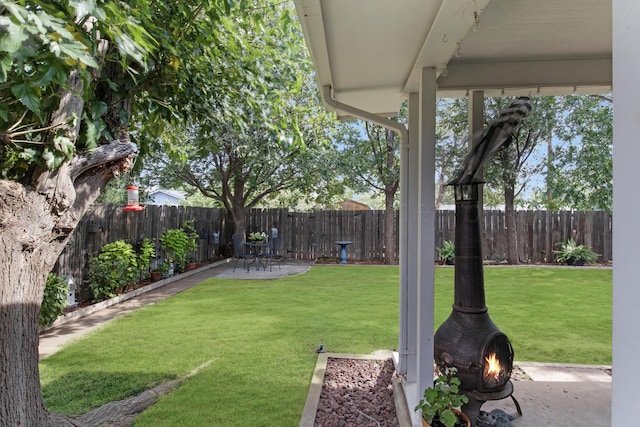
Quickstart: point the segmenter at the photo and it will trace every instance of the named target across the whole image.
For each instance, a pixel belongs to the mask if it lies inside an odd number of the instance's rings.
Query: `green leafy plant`
[[[592,251],[588,246],[576,244],[575,240],[572,238],[567,241],[559,243],[561,249],[553,252],[556,254],[556,261],[560,263],[574,264],[591,263],[597,262],[598,254]]]
[[[455,244],[450,241],[444,241],[442,247],[438,248],[439,255],[441,259],[444,264],[453,264],[455,260]]]
[[[170,269],[171,264],[167,261],[164,261],[156,266],[155,271],[156,271],[164,275],[168,273]]]
[[[262,241],[266,240],[267,236],[268,235],[264,232],[254,232],[249,234],[248,239],[250,241]]]
[[[96,299],[110,298],[115,296],[119,288],[127,284],[134,283],[139,272],[138,261],[137,256],[131,245],[123,240],[119,240],[103,246],[99,254],[90,260],[88,284]]]
[[[44,327],[54,322],[63,311],[67,304],[67,297],[69,290],[69,286],[68,282],[64,277],[51,273],[47,277],[39,317],[39,324]]]
[[[415,408],[415,411],[422,411],[422,416],[427,423],[431,424],[436,420],[446,427],[454,427],[458,421],[458,415],[452,410],[458,408],[468,401],[468,397],[463,394],[459,393],[460,380],[456,375],[457,372],[455,368],[447,368],[444,373],[440,374],[435,381],[434,386],[424,390],[424,396]]]
[[[140,243],[138,248],[137,267],[141,274],[145,274],[148,270],[155,255],[155,246],[153,241],[145,237]]]
[[[198,236],[190,223],[185,223],[183,228],[169,229],[164,232],[160,239],[162,249],[165,251],[165,260],[174,264],[175,268],[180,271],[184,270],[187,254],[195,251],[199,248],[197,242]]]

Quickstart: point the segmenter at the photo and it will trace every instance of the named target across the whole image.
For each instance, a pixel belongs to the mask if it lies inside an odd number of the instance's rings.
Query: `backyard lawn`
[[[378,349],[395,349],[398,341],[398,268],[383,266],[314,266],[308,274],[273,280],[252,280],[210,279],[167,300],[118,319],[41,362],[41,379],[48,408],[53,411],[80,414],[110,401],[126,398],[168,380],[183,376],[199,366],[201,371],[136,419],[135,426],[275,426],[298,426],[316,359],[317,344],[324,343],[327,350],[336,352],[369,353]],[[518,361],[611,364],[611,270],[594,269],[485,268],[486,301],[492,319],[511,339]],[[437,268],[436,273],[436,327],[449,315],[453,296],[453,268]]]

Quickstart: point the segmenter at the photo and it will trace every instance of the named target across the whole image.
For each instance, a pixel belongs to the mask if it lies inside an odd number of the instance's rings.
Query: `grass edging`
[[[225,259],[213,263],[166,278],[126,293],[74,311],[62,314],[51,324],[40,329],[40,334],[48,330],[57,327],[84,317],[109,307],[146,293],[160,288],[178,280],[184,279],[193,275],[229,262],[230,259]]]

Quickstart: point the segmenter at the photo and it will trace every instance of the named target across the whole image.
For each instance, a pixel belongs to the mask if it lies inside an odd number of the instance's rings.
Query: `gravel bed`
[[[393,399],[392,381],[395,371],[392,359],[380,360],[345,359],[328,357],[325,374],[314,425],[318,427],[342,427],[357,426],[394,427],[399,426]]]
[[[357,426],[394,427],[399,426],[396,414],[392,386],[392,379],[395,375],[395,369],[392,359],[376,360],[334,358],[328,357],[325,374],[314,425],[316,427],[344,427]],[[526,381],[531,380],[519,366],[514,366],[511,379],[515,381]]]

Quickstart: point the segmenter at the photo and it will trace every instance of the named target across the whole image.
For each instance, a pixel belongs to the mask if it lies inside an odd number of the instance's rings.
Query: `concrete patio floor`
[[[523,414],[512,421],[513,427],[529,427],[550,426],[565,427],[574,426],[607,427],[611,425],[611,382],[575,381],[515,381],[514,386],[514,395],[521,407]],[[517,414],[516,408],[510,398],[499,401],[487,402],[482,409],[488,412],[494,409],[499,408],[510,414]]]
[[[490,412],[496,408],[516,417],[512,422],[513,427],[539,427],[543,426],[562,427],[611,427],[611,376],[606,372],[609,367],[603,366],[517,362],[514,363],[530,377],[532,381],[513,381],[514,389],[513,395],[521,407],[522,416],[517,416],[517,409],[511,398],[486,402],[482,407],[483,411]],[[401,404],[396,403],[400,427],[410,427],[410,408],[398,408]],[[396,396],[396,402],[406,402],[403,396]],[[394,391],[400,392],[401,388],[396,387]]]

